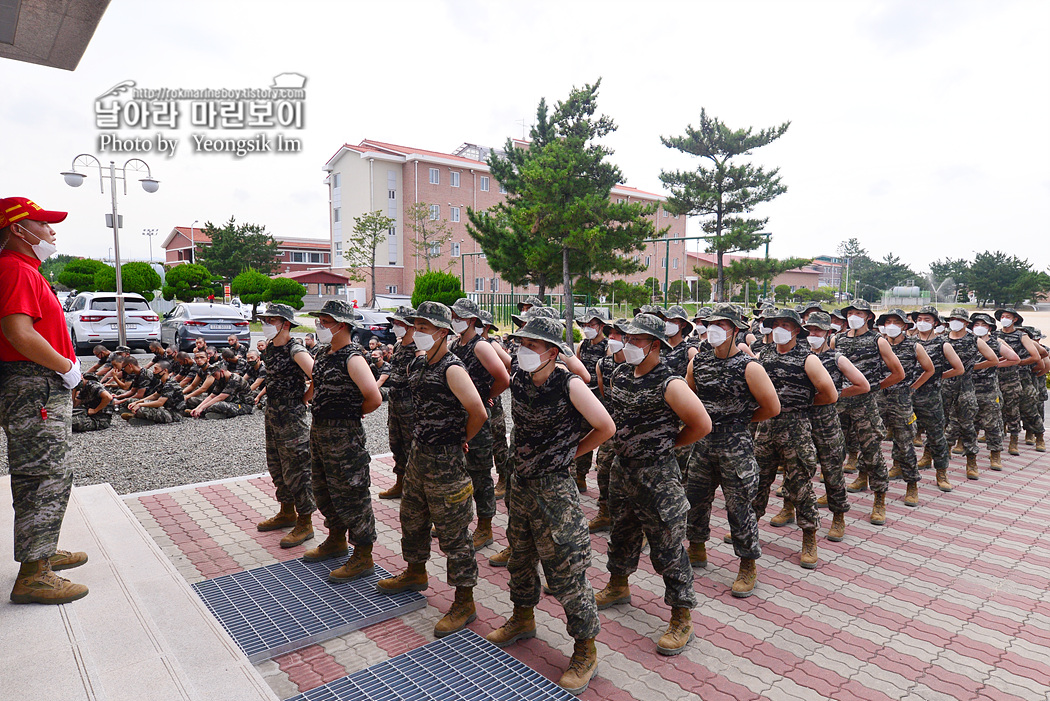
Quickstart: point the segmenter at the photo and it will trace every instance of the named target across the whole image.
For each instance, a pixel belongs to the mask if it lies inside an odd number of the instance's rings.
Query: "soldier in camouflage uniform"
[[[942,379],[949,379],[964,372],[962,363],[952,345],[942,336],[936,334],[935,327],[941,323],[938,310],[932,306],[924,306],[909,315],[916,324],[915,340],[924,347],[934,366],[934,375],[913,393],[912,402],[918,426],[926,435],[926,444],[923,455],[917,462],[918,468],[927,468],[932,464],[936,471],[936,484],[941,491],[950,492],[953,488],[948,479],[949,450],[944,435],[945,421],[942,397]]]
[[[998,363],[998,358],[984,340],[978,338],[968,330],[969,314],[965,309],[957,308],[950,313],[948,340],[955,349],[963,364],[964,374],[944,382],[942,391],[948,417],[946,440],[949,445],[957,440],[966,456],[966,473],[969,480],[979,479],[979,474],[976,458],[978,450],[977,433],[975,422],[978,406],[974,388],[973,373],[978,370],[995,367]]]
[[[995,333],[995,337],[1010,347],[1020,359],[1018,364],[998,368],[998,377],[1002,399],[1002,411],[1005,431],[1009,432],[1010,436],[1008,451],[1010,455],[1019,455],[1018,438],[1022,423],[1030,430],[1030,426],[1038,425],[1039,417],[1032,403],[1025,399],[1024,383],[1022,377],[1027,381],[1027,368],[1039,362],[1039,351],[1036,343],[1029,335],[1022,331],[1023,317],[1017,310],[1010,308],[1001,308],[994,311],[994,318],[1002,323],[1002,329]]]
[[[732,595],[741,598],[751,596],[757,579],[755,562],[761,554],[756,516],[753,507],[759,476],[749,424],[753,421],[765,421],[780,412],[780,405],[775,388],[761,365],[736,343],[736,334],[748,326],[732,305],[715,306],[706,319],[707,339],[687,368],[687,382],[709,412],[713,426],[711,433],[696,444],[690,458],[687,488],[689,507],[687,533],[689,544],[688,555],[692,566],[703,568],[707,565],[706,542],[710,536],[710,518],[715,489],[721,486],[724,495],[734,551],[740,562],[738,576],[732,587]]]
[[[476,618],[473,595],[478,569],[472,542],[468,529],[473,518],[473,484],[466,465],[465,450],[468,443],[483,427],[488,419],[487,410],[463,362],[448,349],[448,340],[452,333],[452,311],[438,302],[422,302],[412,317],[415,345],[423,353],[409,365],[409,380],[416,411],[412,453],[408,463],[400,507],[403,557],[408,564],[406,572],[377,582],[377,591],[387,594],[426,590],[428,586],[426,563],[430,556],[432,523],[436,527],[439,546],[446,555],[448,584],[456,588],[455,599],[449,610],[434,628],[435,637],[441,637],[460,630]]]
[[[129,356],[114,361],[114,367],[119,367],[130,381],[130,385],[128,390],[114,397],[114,404],[115,408],[132,401],[143,399],[155,392],[160,383],[155,380],[152,369],[142,368],[136,358]]]
[[[609,353],[597,363],[596,372],[598,376],[599,398],[604,406],[608,408],[611,392],[609,383],[615,370],[627,362],[623,354],[624,342],[624,327],[629,323],[624,318],[606,325],[604,332],[608,339],[607,349]],[[612,466],[616,456],[615,436],[602,443],[597,452],[596,463],[599,494],[598,501],[598,513],[588,524],[590,533],[608,531],[611,525],[611,518],[609,510],[609,482]]]
[[[57,550],[59,535],[72,486],[73,469],[66,458],[71,438],[72,390],[81,382],[81,367],[74,351],[64,314],[53,289],[39,271],[40,263],[55,251],[55,234],[49,224],[61,222],[67,213],[44,210],[25,197],[0,198],[0,423],[6,435],[14,522],[14,559],[21,564],[9,599],[14,603],[64,604],[87,596],[88,588],[55,575],[54,570],[76,567],[88,561],[86,553]]]
[[[171,364],[167,361],[161,361],[155,365],[153,369],[156,377],[161,384],[155,393],[146,399],[135,402],[128,406],[130,416],[121,415],[132,425],[167,424],[180,422],[185,408],[184,392],[171,374]]]
[[[387,317],[398,340],[390,361],[390,374],[385,384],[388,389],[388,428],[389,442],[394,461],[395,484],[390,488],[379,493],[379,498],[384,499],[400,498],[402,494],[404,476],[411,448],[414,419],[414,406],[408,380],[408,366],[416,356],[417,349],[413,341],[413,327],[409,319],[416,311],[410,307],[398,307],[395,313]]]
[[[694,327],[694,333],[685,340],[690,346],[699,350],[701,345],[706,339],[707,328],[706,321],[713,311],[711,307],[700,307],[694,315],[693,321]]]
[[[600,626],[594,595],[586,573],[591,561],[590,538],[573,476],[573,458],[579,453],[591,450],[614,434],[616,428],[609,414],[580,379],[555,361],[565,349],[563,324],[555,320],[535,316],[515,335],[520,339],[519,366],[511,381],[512,413],[516,431],[511,495],[508,507],[508,538],[513,551],[508,566],[514,615],[486,638],[501,648],[535,634],[534,606],[538,605],[541,587],[536,565],[542,561],[551,591],[565,609],[568,633],[576,642],[573,658],[559,684],[573,693],[583,692],[597,667],[594,641]]]
[[[330,300],[318,311],[309,313],[317,318],[316,334],[319,341],[313,371],[312,421],[310,438],[312,486],[318,508],[324,516],[329,535],[321,544],[302,555],[306,562],[315,562],[343,556],[348,552],[348,543],[354,543],[354,554],[341,566],[330,573],[327,580],[334,583],[348,582],[371,573],[374,568],[372,553],[376,532],[370,492],[370,461],[361,417],[382,405],[382,396],[370,369],[363,348],[350,338],[354,324],[354,310],[343,300]]]
[[[662,356],[662,362],[668,366],[674,374],[685,377],[689,361],[697,354],[697,347],[690,344],[685,340],[693,333],[693,326],[684,308],[677,304],[665,310],[659,310],[658,316],[665,321],[665,330],[671,349]],[[688,462],[693,446],[686,446],[676,449],[675,453],[683,479],[687,479],[687,470]]]
[[[1050,351],[1039,342],[1043,334],[1032,326],[1025,326],[1021,329],[1031,340],[1040,359],[1028,367],[1028,373],[1022,368],[1020,372],[1022,380],[1022,419],[1026,433],[1025,442],[1030,445],[1034,445],[1037,452],[1045,452],[1044,431],[1044,413],[1047,396],[1046,377],[1050,364]]]
[[[313,538],[312,513],[316,508],[312,490],[310,468],[307,380],[311,377],[314,359],[300,341],[291,336],[290,330],[294,324],[294,310],[287,305],[271,304],[261,316],[264,335],[268,341],[262,358],[267,367],[266,402],[264,428],[267,466],[275,486],[276,496],[281,505],[280,513],[256,525],[259,531],[269,531],[293,526],[293,530],[281,540],[281,547],[293,547]]]
[[[491,408],[490,423],[493,440],[493,455],[498,479],[494,489],[494,495],[497,500],[504,499],[506,488],[507,463],[508,455],[507,426],[502,396],[495,399]],[[483,323],[482,338],[490,344],[509,372],[511,367],[511,357],[503,347],[498,337],[499,328],[493,323],[493,317],[491,313],[485,310],[479,310],[479,316]],[[497,337],[490,337],[489,332],[497,332]]]
[[[112,396],[103,386],[96,375],[89,373],[83,376],[83,380],[78,387],[74,396],[72,418],[72,432],[77,433],[103,430],[110,427],[113,413]]]
[[[609,496],[612,525],[607,566],[611,576],[608,585],[595,596],[599,609],[632,601],[627,578],[636,570],[644,536],[648,539],[652,566],[665,582],[664,602],[673,609],[669,628],[657,645],[657,651],[668,656],[680,653],[693,636],[691,609],[697,604],[688,555],[684,543],[688,505],[673,448],[692,444],[710,432],[711,424],[703,405],[681,377],[676,376],[660,359],[661,350],[668,350],[664,322],[654,315],[640,314],[624,328],[626,340],[624,351],[627,364],[615,370],[610,381],[609,405],[616,423],[617,458],[611,470]]]
[[[220,362],[212,366],[212,381],[207,398],[191,411],[190,415],[195,418],[203,417],[207,419],[225,419],[250,414],[254,408],[254,403],[249,399],[250,388],[239,375],[231,373],[224,362]]]
[[[607,353],[608,341],[604,334],[605,318],[601,310],[594,308],[587,308],[576,317],[576,322],[580,325],[583,338],[576,350],[576,354],[587,369],[591,377],[588,387],[596,397],[598,393],[597,377],[595,370],[597,364]],[[581,494],[587,491],[587,475],[590,470],[594,454],[589,452],[578,457],[575,462],[575,474],[576,484]]]
[[[989,314],[978,312],[970,316],[970,328],[975,337],[985,341],[989,347],[999,358],[999,363],[996,368],[987,368],[975,371],[973,376],[974,386],[978,407],[975,423],[976,430],[983,430],[990,455],[989,462],[990,470],[1002,471],[1001,454],[1003,447],[1003,416],[1001,394],[999,384],[999,371],[1003,366],[1016,367],[1019,358],[1009,345],[992,335],[997,326],[995,319]]]

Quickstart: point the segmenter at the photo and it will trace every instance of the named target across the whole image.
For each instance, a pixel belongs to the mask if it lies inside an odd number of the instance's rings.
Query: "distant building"
[[[819,256],[813,259],[812,266],[820,268],[820,286],[839,289],[841,285],[843,277],[843,273],[846,266],[845,261],[840,258],[832,256]]]
[[[276,261],[278,265],[278,274],[327,268],[331,266],[330,243],[324,239],[288,238],[274,237],[279,246]],[[211,239],[199,228],[178,226],[173,228],[162,244],[165,254],[165,264],[170,266],[193,261],[194,256],[211,244]],[[191,253],[191,236],[192,240],[193,255]]]
[[[781,285],[788,285],[792,292],[802,288],[813,290],[820,286],[820,273],[815,263],[779,274],[770,281],[770,296],[774,287]],[[693,267],[710,268],[717,268],[717,258],[715,253],[699,253],[690,251],[689,256],[689,268],[691,272]],[[733,261],[745,259],[747,257],[729,254],[723,254],[723,265],[727,268]]]

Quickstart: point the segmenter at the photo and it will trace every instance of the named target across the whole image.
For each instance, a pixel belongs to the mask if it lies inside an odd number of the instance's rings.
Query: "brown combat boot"
[[[800,564],[803,569],[815,569],[817,565],[818,555],[815,529],[808,529],[803,531],[803,541],[800,559]]]
[[[987,443],[987,434],[985,431],[985,433],[979,436],[977,440],[981,443]]]
[[[278,514],[257,524],[257,530],[263,532],[281,529],[293,526],[296,522],[296,515],[295,508],[293,503],[282,503],[280,511]]]
[[[511,617],[499,628],[485,636],[488,641],[501,648],[506,647],[522,639],[534,638],[536,634],[536,626],[533,608],[515,606]]]
[[[406,571],[394,577],[377,581],[376,589],[379,593],[391,595],[409,591],[424,591],[428,589],[428,576],[425,563],[408,563]]]
[[[353,554],[341,567],[334,570],[328,575],[328,582],[337,583],[349,582],[372,573],[374,569],[374,563],[372,555],[373,543],[355,545]]]
[[[923,439],[920,433],[917,431],[913,439],[913,447],[923,447],[924,443]]]
[[[818,497],[816,502],[818,507],[822,507],[824,508],[828,507],[828,499],[827,494],[825,494],[819,497]]]
[[[498,553],[489,558],[489,564],[494,567],[507,567],[512,551],[512,549],[508,546]]]
[[[731,593],[733,597],[740,598],[746,598],[752,596],[757,580],[756,560],[752,559],[741,559],[737,577],[732,586]]]
[[[1018,440],[1018,434],[1012,434],[1008,446],[1008,454],[1015,456],[1019,455]]]
[[[1046,452],[1046,450],[1044,438],[1044,434],[1039,434],[1035,436],[1035,450],[1038,452]]]
[[[49,558],[49,564],[52,571],[58,571],[78,567],[84,564],[88,561],[88,555],[83,552],[73,552],[62,550],[56,550],[55,554]]]
[[[587,689],[590,681],[596,672],[597,666],[597,656],[594,638],[576,640],[573,653],[567,670],[558,681],[558,685],[571,694],[578,695]]]
[[[936,471],[936,482],[939,489],[943,492],[951,492],[953,488],[947,477],[946,470],[939,470]]]
[[[588,524],[590,534],[591,533],[607,531],[611,528],[611,519],[607,503],[599,503],[598,513]]]
[[[904,499],[905,506],[912,507],[917,507],[919,504],[918,489],[918,482],[907,483],[906,493]]]
[[[847,486],[847,491],[851,493],[863,492],[868,489],[868,478],[866,473],[860,473],[854,481]]]
[[[576,483],[579,493],[586,493],[588,490],[588,486],[586,476],[586,474],[577,474],[575,478]]]
[[[55,574],[47,559],[22,563],[9,599],[16,604],[38,603],[43,604],[65,604],[85,597],[88,593],[88,589],[85,585],[73,583]]]
[[[833,517],[832,525],[826,537],[830,541],[835,542],[839,542],[843,541],[845,529],[844,514],[840,513],[836,513]]]
[[[1026,445],[1034,445],[1035,441],[1032,432],[1026,429],[1024,441]]]
[[[476,609],[473,597],[473,587],[457,587],[454,600],[448,612],[439,620],[434,629],[435,637],[440,638],[461,630],[476,619]]]
[[[314,538],[314,530],[312,524],[312,518],[311,514],[297,516],[293,530],[281,539],[280,543],[280,547],[285,548],[291,548],[302,544],[307,540]]]
[[[476,551],[494,542],[491,525],[492,518],[478,518],[478,526],[473,535],[473,546]]]
[[[727,544],[732,544],[733,542],[732,534],[731,530],[725,533],[723,537],[723,542]]]
[[[966,452],[963,446],[963,442],[961,438],[959,438],[954,446],[951,451],[952,454],[958,455],[962,455]]]
[[[843,469],[844,474],[850,474],[858,472],[857,463],[857,452],[851,452],[847,454]]]
[[[780,512],[773,516],[770,521],[770,525],[776,527],[782,527],[791,524],[795,522],[795,510],[793,505],[789,502],[785,502],[783,507]]]
[[[917,463],[917,467],[923,469],[928,468],[932,465],[933,459],[931,454],[928,448],[924,448],[923,453]]]
[[[505,498],[506,494],[506,480],[504,474],[499,474],[496,484],[494,486],[494,495],[497,500],[501,500]]]
[[[690,542],[688,548],[688,554],[691,566],[695,568],[706,568],[708,563],[706,549],[706,543],[700,542]]]
[[[966,455],[966,471],[967,479],[972,480],[979,480],[979,475],[978,468],[975,454]]]
[[[389,489],[379,492],[377,496],[381,499],[392,499],[401,498],[403,494],[403,488],[404,476],[399,474],[400,475],[396,475],[396,481]]]
[[[631,595],[627,575],[611,575],[609,583],[601,590],[595,594],[596,605],[599,610],[603,610],[619,604],[631,604]]]
[[[886,521],[885,500],[885,493],[875,493],[874,498],[873,507],[870,518],[870,523],[874,525],[885,525]]]
[[[895,459],[890,470],[888,471],[887,478],[891,480],[897,480],[902,479],[902,469],[899,461]]]
[[[304,553],[301,559],[306,562],[317,562],[344,556],[348,554],[349,549],[345,531],[336,531],[332,530],[323,542],[316,547],[308,550]]]
[[[989,468],[994,471],[1002,471],[1003,468],[1001,460],[1001,451],[990,451],[990,461]]]
[[[677,655],[684,651],[687,644],[693,639],[694,635],[690,609],[683,607],[673,607],[671,619],[667,630],[657,643],[657,652],[662,655],[669,656]]]

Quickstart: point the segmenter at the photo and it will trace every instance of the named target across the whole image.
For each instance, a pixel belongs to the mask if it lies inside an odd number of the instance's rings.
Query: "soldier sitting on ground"
[[[89,373],[83,376],[82,382],[75,391],[73,402],[72,429],[74,433],[102,430],[107,428],[111,425],[112,413],[112,396],[101,384],[97,375]]]
[[[182,388],[175,380],[171,373],[171,364],[167,361],[162,361],[155,365],[154,375],[160,384],[156,392],[145,399],[133,402],[128,406],[128,411],[120,416],[134,426],[175,423],[181,421],[182,412],[185,408],[185,402]]]

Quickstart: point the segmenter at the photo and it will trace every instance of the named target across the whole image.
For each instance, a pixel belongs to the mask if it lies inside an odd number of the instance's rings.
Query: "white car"
[[[95,345],[104,345],[112,349],[118,342],[117,298],[114,292],[81,292],[72,302],[66,316],[67,324],[75,350],[79,354],[88,354]],[[148,303],[142,295],[125,293],[124,298],[126,339],[130,347],[148,348],[150,341],[160,340],[160,320],[158,314],[150,308]]]

